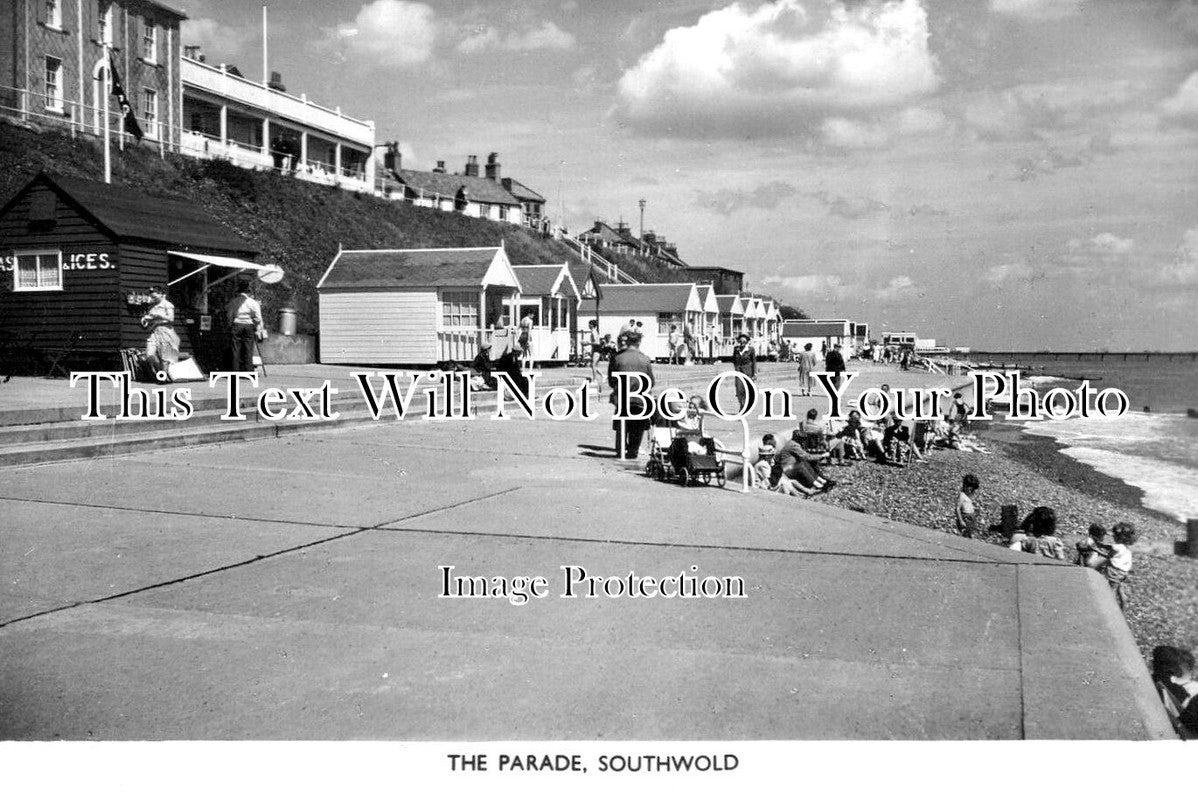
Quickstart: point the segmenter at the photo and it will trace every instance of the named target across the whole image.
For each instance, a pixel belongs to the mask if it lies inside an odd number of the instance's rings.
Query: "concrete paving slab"
[[[946,738],[1015,736],[1019,721],[1017,634],[1012,622],[1013,569],[997,582],[990,567],[969,567],[948,584],[931,580],[935,565],[904,561],[897,569],[881,559],[848,575],[840,558],[795,556],[782,561],[772,554],[639,549],[631,556],[623,546],[548,542],[520,543],[484,551],[475,537],[369,532],[294,554],[105,604],[39,618],[2,631],[6,719],[22,721],[7,735],[118,738],[278,738],[512,738]],[[666,574],[693,559],[715,574],[741,574],[749,585],[744,601],[588,600],[548,597],[514,609],[504,599],[437,599],[437,563],[447,561],[509,575],[522,567],[552,575],[561,563],[576,558],[598,573]],[[898,597],[870,591],[889,576],[908,588]],[[38,710],[49,703],[65,710],[57,720],[44,719]],[[958,621],[981,615],[993,620],[979,630]],[[880,716],[870,699],[885,696],[888,712]],[[914,614],[925,620],[917,629],[898,623]],[[94,665],[86,677],[77,672],[82,662]]]
[[[338,534],[346,529],[261,523],[56,505],[51,507],[36,502],[0,501],[0,515],[5,521],[4,533],[0,533],[0,624],[44,610],[92,600],[218,568]],[[41,526],[49,513],[53,516],[54,526]]]
[[[1025,737],[1037,739],[1176,738],[1151,683],[1143,680],[1144,664],[1111,591],[1104,578],[1095,571],[1084,569],[1048,572],[1019,567],[1019,617],[1025,702]],[[1096,638],[1108,643],[1102,658],[1095,658],[1094,645]]]
[[[330,447],[322,456],[309,450],[306,459],[295,454],[305,449],[300,436],[244,443],[237,446],[210,446],[159,454],[150,460],[145,457],[114,458],[4,470],[0,497],[151,511],[190,513],[238,519],[365,527],[399,519],[478,495],[477,490],[460,482],[422,474],[420,455],[413,455],[403,463],[379,457],[372,465],[362,465],[349,442],[338,452]]]

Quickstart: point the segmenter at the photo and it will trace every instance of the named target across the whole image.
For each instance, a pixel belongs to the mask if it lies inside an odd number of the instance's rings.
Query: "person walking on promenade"
[[[175,307],[166,297],[166,293],[162,288],[154,286],[149,291],[153,304],[141,318],[141,323],[147,332],[145,355],[156,377],[160,372],[165,376],[164,380],[169,381],[169,364],[178,361],[180,340],[173,328],[175,317]]]
[[[813,373],[817,366],[817,358],[814,352],[812,343],[809,342],[804,345],[803,349],[799,355],[799,362],[798,369],[800,390],[803,396],[811,396],[813,388]]]
[[[617,373],[640,373],[647,377],[649,385],[641,388],[647,393],[652,387],[654,379],[651,360],[639,350],[642,339],[641,333],[634,330],[623,335],[626,346],[609,361],[608,381],[613,391],[612,402],[616,403]],[[638,456],[643,436],[649,425],[649,420],[628,420],[622,421],[613,419],[613,429],[615,433],[615,447],[618,457],[634,460]],[[634,395],[629,397],[628,411],[634,414],[644,413],[644,400]],[[629,388],[635,388],[636,381],[630,381]]]
[[[251,283],[247,280],[242,280],[239,285],[239,292],[226,305],[226,315],[230,330],[232,356],[230,368],[234,371],[256,372],[253,359],[255,343],[259,332],[263,326],[261,307],[257,300],[251,296]]]
[[[846,367],[840,344],[836,344],[833,349],[828,351],[825,358],[825,370],[833,374],[833,383],[835,387],[839,388],[841,384],[842,374],[845,371]]]
[[[750,343],[750,338],[748,334],[742,332],[738,337],[738,343],[735,347],[732,356],[733,369],[755,381],[757,372],[756,354]],[[735,388],[739,406],[741,410],[746,410],[747,400],[747,391],[742,381],[737,380]]]
[[[598,388],[598,363],[602,354],[602,346],[598,331],[598,321],[593,319],[588,322],[588,329],[585,335],[584,346],[584,353],[589,360],[591,373],[591,382]]]

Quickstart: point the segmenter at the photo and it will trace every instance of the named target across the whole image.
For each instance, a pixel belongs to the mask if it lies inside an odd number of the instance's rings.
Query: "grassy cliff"
[[[201,161],[170,155],[161,158],[157,148],[146,143],[113,153],[113,181],[138,188],[152,196],[187,199],[209,212],[260,250],[262,261],[278,263],[288,276],[278,285],[263,287],[262,297],[269,309],[290,303],[299,310],[301,330],[312,331],[317,318],[315,285],[341,246],[347,249],[494,246],[503,241],[513,264],[581,262],[569,247],[519,226],[476,219],[326,187],[270,173],[241,169],[220,161]],[[40,130],[0,121],[0,198],[6,200],[41,169],[93,180],[102,179],[102,144],[91,137],[74,138],[59,129]],[[643,280],[660,279],[655,275],[643,275],[635,263],[625,266],[629,273]]]

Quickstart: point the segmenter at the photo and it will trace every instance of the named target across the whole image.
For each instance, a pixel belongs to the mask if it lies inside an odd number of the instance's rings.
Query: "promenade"
[[[1108,589],[1096,573],[915,527],[778,495],[653,482],[613,456],[608,407],[600,404],[600,420],[381,423],[315,430],[303,435],[0,469],[0,739],[804,739],[1165,738],[1171,735],[1142,662]],[[606,576],[738,576],[747,596],[739,599],[561,598],[563,564]],[[549,595],[517,606],[502,598],[440,598],[442,565],[471,576],[546,576]],[[715,371],[679,368],[660,372],[662,379],[697,390]],[[792,366],[765,368],[762,384],[786,386]],[[888,372],[858,379],[862,387],[909,378]]]

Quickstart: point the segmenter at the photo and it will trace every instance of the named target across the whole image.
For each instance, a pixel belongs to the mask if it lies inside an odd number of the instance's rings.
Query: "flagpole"
[[[268,26],[268,16],[267,5],[263,3],[262,10],[262,21],[263,43],[262,64],[263,76],[262,81],[264,87],[269,83],[270,77],[268,70],[268,36],[267,32]]]
[[[103,126],[104,144],[104,182],[111,185],[111,153],[109,108],[110,86],[112,62],[110,53],[106,45],[104,49],[107,62],[104,68],[104,75],[103,96],[101,110],[104,122]]]

